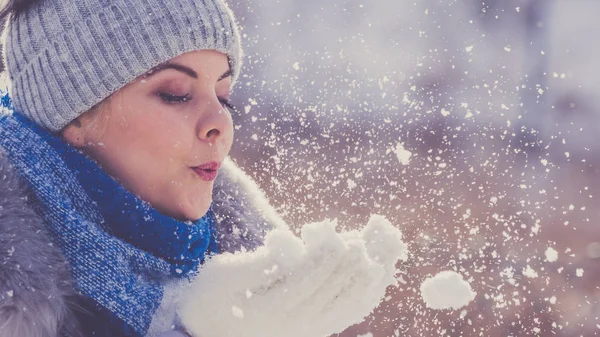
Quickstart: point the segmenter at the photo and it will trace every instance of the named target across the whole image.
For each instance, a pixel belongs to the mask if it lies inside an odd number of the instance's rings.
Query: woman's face
[[[80,126],[70,125],[63,130],[63,136],[70,143],[81,148],[130,191],[149,203],[161,213],[183,220],[195,220],[201,218],[207,211],[211,203],[213,183],[218,167],[230,151],[233,139],[233,128],[231,114],[225,106],[229,97],[231,81],[230,70],[227,57],[222,53],[204,50],[187,53],[174,58],[135,80],[112,95],[110,99],[97,110],[79,116]]]

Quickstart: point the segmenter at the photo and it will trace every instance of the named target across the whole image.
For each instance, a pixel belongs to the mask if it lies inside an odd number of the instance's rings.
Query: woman
[[[10,81],[10,91],[2,97],[3,109],[0,126],[0,336],[150,336],[186,334],[175,312],[179,288],[195,273],[207,254],[253,248],[260,243],[266,230],[279,221],[276,216],[265,215],[254,206],[264,202],[255,185],[226,158],[234,137],[229,105],[230,90],[240,72],[241,52],[239,35],[233,16],[222,0],[28,0],[12,1],[7,4],[0,16],[8,18],[4,51],[6,68]]]

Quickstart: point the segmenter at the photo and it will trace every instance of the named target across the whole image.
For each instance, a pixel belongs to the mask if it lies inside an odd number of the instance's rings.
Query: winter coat
[[[36,212],[35,197],[0,151],[0,337],[38,337],[81,336],[77,317],[81,314],[78,297],[69,273],[69,268],[59,248],[54,245],[41,217]],[[220,251],[232,252],[242,249],[251,249],[261,244],[266,231],[270,228],[282,224],[281,220],[270,206],[257,185],[229,160],[224,164],[214,186],[213,197],[213,207],[217,220],[217,228]]]

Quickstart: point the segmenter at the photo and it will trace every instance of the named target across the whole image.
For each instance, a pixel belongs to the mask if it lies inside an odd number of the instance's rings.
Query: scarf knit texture
[[[114,335],[131,336],[145,336],[164,296],[166,283],[183,281],[192,278],[207,255],[217,253],[218,249],[215,238],[215,218],[212,209],[202,218],[194,222],[182,222],[159,213],[146,202],[129,192],[118,182],[102,170],[98,164],[54,134],[41,127],[14,110],[8,93],[0,93],[3,108],[0,112],[0,146],[19,173],[34,191],[37,208],[69,264],[75,285],[86,301],[85,309],[93,312],[93,317],[89,317],[89,322]]]

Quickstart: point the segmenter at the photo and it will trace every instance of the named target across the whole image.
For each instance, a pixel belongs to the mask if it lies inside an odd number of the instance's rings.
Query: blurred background
[[[598,199],[600,194],[600,47],[595,39],[600,35],[600,1],[594,0],[301,0],[229,0],[243,28],[246,55],[244,72],[234,92],[236,139],[231,157],[259,183],[288,223],[296,229],[309,222],[337,218],[340,229],[362,228],[371,214],[383,214],[403,231],[411,252],[409,260],[399,266],[400,287],[391,289],[379,308],[362,323],[343,332],[340,337],[445,336],[600,336],[600,236]],[[478,293],[476,300],[460,311],[433,311],[425,307],[418,289],[424,279],[448,268],[460,272]]]
[[[595,40],[600,34],[600,0],[228,0],[241,25],[245,50],[245,68],[234,92],[236,140],[230,157],[258,182],[285,220],[297,231],[306,223],[337,218],[340,230],[361,228],[372,214],[383,214],[403,232],[411,254],[408,261],[398,265],[399,288],[390,288],[384,301],[365,321],[340,333],[338,337],[463,336],[600,336],[600,102],[600,44]],[[477,298],[462,310],[433,311],[426,307],[418,291],[423,280],[445,269],[460,272],[477,292]]]

